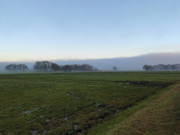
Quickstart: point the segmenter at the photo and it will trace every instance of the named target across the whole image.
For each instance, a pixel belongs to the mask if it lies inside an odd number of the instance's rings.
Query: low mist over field
[[[135,71],[139,70],[143,70],[143,65],[148,65],[167,64],[180,64],[180,53],[152,53],[154,54],[149,54],[138,56],[131,57],[117,58],[111,58],[97,59],[79,60],[50,60],[60,65],[73,64],[89,64],[101,70],[112,70],[112,67],[115,66],[121,71],[131,70]],[[6,65],[10,63],[25,63],[31,69],[32,69],[34,62],[29,62],[23,61],[25,62],[1,62],[0,65],[0,69],[3,70]]]
[[[142,70],[143,65],[150,64],[150,65],[163,64],[179,64],[180,62],[180,53],[153,53],[155,54],[150,54],[138,56],[132,57],[117,58],[101,59],[83,60],[78,60],[60,61],[56,61],[57,63],[62,64],[73,64],[77,63],[80,64],[87,63],[96,67],[99,69],[104,70],[112,70],[112,66],[117,66],[119,70]]]

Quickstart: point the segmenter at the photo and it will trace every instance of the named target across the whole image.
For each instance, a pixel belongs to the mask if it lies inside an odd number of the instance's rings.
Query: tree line
[[[67,65],[59,65],[55,63],[48,61],[37,61],[33,66],[33,70],[39,72],[51,72],[60,71],[64,72],[79,71],[97,71],[98,69],[93,67],[93,66],[87,64],[77,65],[79,64]],[[5,70],[13,72],[21,71],[22,72],[27,71],[30,69],[26,66],[28,65],[22,64],[18,64],[20,65],[14,64],[10,64],[5,67]]]
[[[34,70],[39,71],[62,71],[66,72],[75,71],[93,71],[98,70],[92,66],[87,64],[77,65],[78,64],[70,65],[65,65],[61,66],[55,63],[47,61],[38,61],[34,64],[33,68]]]
[[[144,65],[143,68],[145,71],[180,71],[180,64],[169,64],[165,65],[163,64],[160,64],[156,65],[152,65],[154,66],[150,65]]]
[[[10,64],[6,66],[5,69],[5,70],[9,71],[18,72],[23,71],[27,71],[28,69],[27,65],[23,64]]]

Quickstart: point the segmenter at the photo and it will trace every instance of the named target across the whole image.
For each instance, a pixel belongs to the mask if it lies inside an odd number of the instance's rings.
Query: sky
[[[26,61],[43,60],[74,59],[94,59],[103,58],[128,57],[150,53],[163,52],[168,52],[175,53],[180,52],[180,0],[0,0],[0,62],[9,61]]]

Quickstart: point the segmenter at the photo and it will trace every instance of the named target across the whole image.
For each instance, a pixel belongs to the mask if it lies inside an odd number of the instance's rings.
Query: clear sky
[[[0,61],[54,60],[59,59],[78,59],[101,58],[124,57],[156,52],[180,52],[180,0],[0,0]]]

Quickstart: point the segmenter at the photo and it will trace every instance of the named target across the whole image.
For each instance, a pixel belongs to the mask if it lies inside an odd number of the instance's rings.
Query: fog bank
[[[98,59],[80,60],[50,60],[60,65],[71,64],[89,64],[101,70],[112,70],[113,65],[114,66],[118,67],[118,70],[123,71],[136,71],[143,70],[143,65],[148,65],[167,64],[180,64],[180,53],[152,53],[154,54],[149,54],[138,56],[133,57],[117,58],[110,58]],[[28,65],[30,69],[31,69],[34,63],[35,62],[12,62],[13,63],[24,63]],[[0,69],[3,70],[5,66],[11,62],[4,62],[0,62]]]

